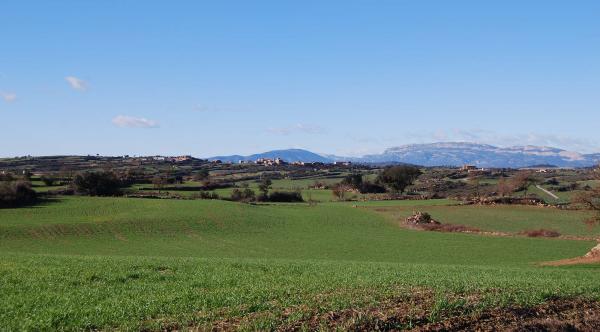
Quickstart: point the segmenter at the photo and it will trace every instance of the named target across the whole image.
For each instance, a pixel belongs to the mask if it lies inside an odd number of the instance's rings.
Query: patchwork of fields
[[[599,266],[541,267],[536,263],[584,255],[595,242],[518,237],[499,237],[407,230],[398,226],[398,219],[415,210],[426,210],[436,217],[451,222],[468,223],[482,228],[513,231],[549,225],[573,234],[583,234],[583,227],[576,226],[580,215],[550,209],[454,206],[455,202],[444,200],[349,203],[252,205],[221,201],[193,200],[161,200],[117,198],[65,197],[36,207],[0,210],[0,292],[3,304],[0,308],[0,319],[10,329],[139,328],[161,329],[182,326],[210,326],[236,323],[235,327],[266,328],[307,325],[307,319],[324,312],[376,305],[381,302],[427,290],[439,301],[455,296],[478,294],[477,307],[482,308],[511,304],[535,304],[549,297],[578,295],[600,299]]]

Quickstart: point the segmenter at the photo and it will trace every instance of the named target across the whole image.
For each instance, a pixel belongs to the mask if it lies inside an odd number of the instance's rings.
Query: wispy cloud
[[[72,76],[68,76],[64,78],[72,88],[76,90],[82,91],[86,91],[88,89],[88,85],[87,82],[79,78]]]
[[[10,103],[16,101],[17,97],[17,95],[16,94],[12,92],[8,92],[0,91],[0,96],[5,102]]]
[[[112,119],[112,123],[116,126],[124,128],[155,128],[159,126],[158,122],[144,118],[133,117],[131,116],[119,115]]]
[[[267,129],[268,133],[279,135],[289,135],[295,133],[316,134],[320,134],[324,132],[323,128],[317,125],[299,123],[291,126],[281,127],[272,127]]]

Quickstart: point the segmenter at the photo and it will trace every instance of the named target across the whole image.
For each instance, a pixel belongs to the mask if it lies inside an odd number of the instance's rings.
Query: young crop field
[[[209,200],[162,200],[119,198],[63,197],[35,207],[0,210],[0,319],[6,329],[173,329],[186,327],[268,329],[318,328],[327,322],[327,312],[340,312],[352,308],[367,309],[398,301],[409,301],[426,293],[427,314],[421,324],[432,324],[457,312],[477,312],[491,308],[516,305],[534,305],[550,298],[575,296],[600,300],[599,266],[542,267],[538,263],[580,256],[596,244],[592,241],[487,236],[410,230],[399,227],[397,219],[414,210],[423,210],[444,221],[466,223],[489,222],[492,228],[520,229],[517,223],[527,223],[527,227],[558,226],[566,220],[573,235],[583,233],[575,224],[582,215],[548,209],[457,206],[451,200],[329,203],[312,206],[305,204],[263,204],[255,205]],[[396,322],[398,328],[413,326],[413,321]],[[352,320],[351,327],[365,322]]]
[[[400,223],[407,217],[411,215],[416,211],[428,212],[435,219],[445,223],[462,225],[474,227],[484,231],[495,231],[513,233],[517,233],[530,230],[543,229],[555,230],[564,235],[581,236],[600,236],[600,227],[591,227],[583,222],[592,216],[588,211],[574,211],[534,206],[513,206],[509,205],[489,206],[468,205],[462,206],[428,205],[391,205],[385,206],[371,205],[365,206],[385,216],[390,220]]]

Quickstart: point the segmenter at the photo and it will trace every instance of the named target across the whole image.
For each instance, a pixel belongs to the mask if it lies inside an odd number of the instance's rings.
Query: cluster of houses
[[[471,174],[472,173],[483,175],[488,174],[492,171],[491,170],[483,168],[479,168],[474,165],[463,165],[460,169],[460,170]],[[527,167],[523,168],[519,168],[522,170],[527,170],[534,171],[537,173],[550,173],[554,172],[555,168],[543,167]]]
[[[469,173],[469,174],[482,175],[490,174],[491,172],[490,170],[483,168],[479,168],[474,165],[464,165],[459,169],[462,171]]]
[[[183,162],[188,161],[194,159],[192,156],[187,155],[183,155],[181,156],[159,156],[137,157],[133,157],[134,160],[145,161],[157,161],[176,162]],[[130,159],[132,158],[127,155],[122,158]]]
[[[284,165],[305,166],[323,166],[327,164],[321,162],[308,162],[300,161],[288,162],[280,158],[273,158],[275,159],[267,158],[259,158],[254,161],[246,160],[239,160],[237,164],[250,164],[268,166],[280,166]],[[350,166],[352,162],[342,161],[337,161],[333,163],[333,165],[342,166]],[[218,160],[213,160],[212,163],[222,163],[222,161]]]
[[[258,159],[254,161],[246,160],[240,160],[239,159],[238,164],[252,164],[268,166],[276,166],[289,164],[287,162],[280,158],[270,159],[272,158],[258,158]],[[217,163],[221,163],[220,160],[216,160]],[[213,163],[215,162],[214,160]]]

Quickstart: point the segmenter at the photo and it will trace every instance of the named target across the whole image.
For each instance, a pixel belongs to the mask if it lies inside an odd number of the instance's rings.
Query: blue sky
[[[224,1],[5,1],[0,4],[0,120],[0,156],[67,154],[139,155],[144,154],[190,154],[201,157],[235,153],[246,154],[278,148],[306,148],[317,152],[350,155],[380,152],[389,146],[438,141],[471,141],[501,145],[549,145],[585,152],[600,152],[600,1]]]

